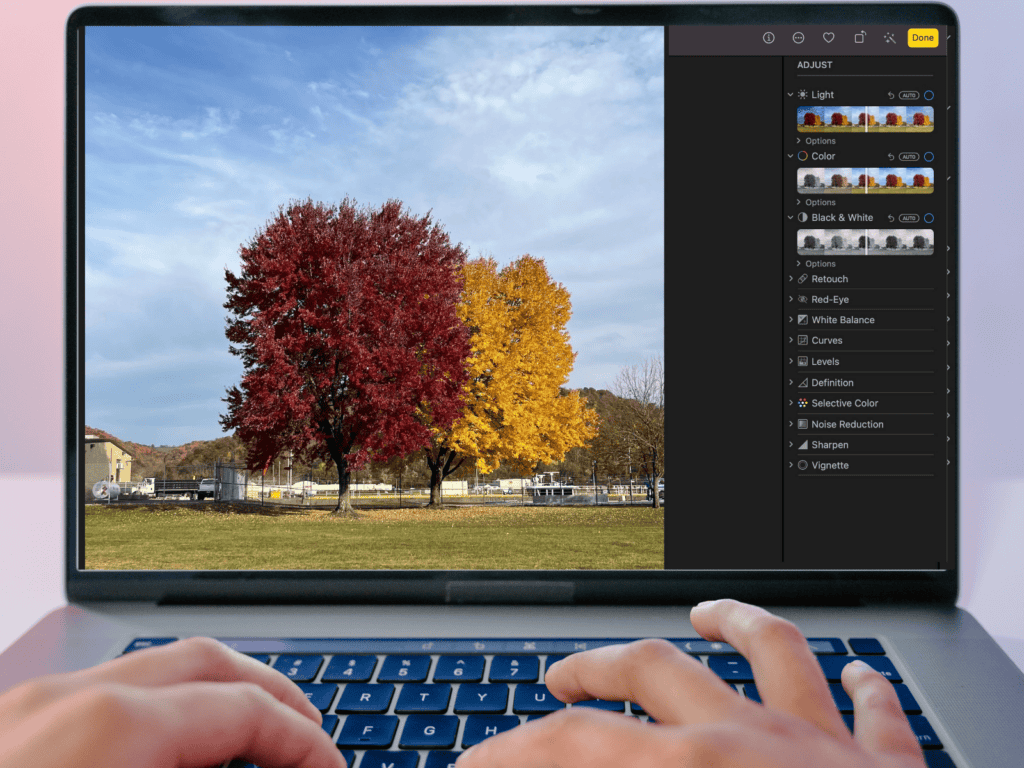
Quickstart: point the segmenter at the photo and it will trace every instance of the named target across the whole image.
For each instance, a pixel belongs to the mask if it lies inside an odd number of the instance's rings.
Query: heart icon
[[[834,34],[831,32],[827,32],[823,34],[823,37],[826,43],[830,43],[832,42],[834,38]]]

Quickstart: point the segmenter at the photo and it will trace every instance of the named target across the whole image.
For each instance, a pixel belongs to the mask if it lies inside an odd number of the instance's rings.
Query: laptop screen
[[[954,28],[937,6],[914,6],[897,25],[885,9],[848,6],[842,18],[814,6],[779,16],[713,17],[696,9],[523,9],[506,17],[496,8],[448,12],[333,9],[338,22],[198,9],[84,9],[68,26],[75,43],[70,258],[80,263],[75,424],[77,571],[463,571],[946,570],[956,567],[957,99]]]

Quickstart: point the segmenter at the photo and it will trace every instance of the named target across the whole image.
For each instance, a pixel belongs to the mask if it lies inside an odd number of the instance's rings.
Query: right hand
[[[853,663],[842,669],[842,684],[855,705],[856,736],[849,732],[836,707],[820,666],[796,626],[758,607],[731,600],[717,600],[694,607],[690,621],[702,638],[729,643],[750,662],[764,705],[742,698],[710,669],[664,640],[646,640],[573,654],[551,666],[544,681],[554,696],[565,702],[599,699],[638,702],[658,723],[645,723],[619,714],[581,707],[561,710],[489,738],[460,755],[456,768],[620,768],[628,765],[649,768],[926,768],[922,752],[890,682],[867,665]]]

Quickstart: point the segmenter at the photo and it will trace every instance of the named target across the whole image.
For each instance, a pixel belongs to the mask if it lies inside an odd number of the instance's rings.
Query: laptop
[[[49,615],[0,657],[0,687],[193,635],[213,636],[291,676],[325,714],[325,727],[355,767],[450,765],[461,749],[559,705],[542,694],[546,666],[565,654],[644,637],[666,637],[755,701],[756,685],[731,647],[699,639],[687,617],[697,601],[727,596],[761,605],[799,625],[822,664],[843,712],[837,669],[860,657],[894,682],[931,767],[1012,766],[1024,751],[1019,715],[1024,676],[969,614],[956,608],[958,506],[959,33],[956,15],[943,4],[735,5],[224,7],[82,7],[67,20],[66,393],[67,607]],[[496,695],[485,707],[466,705],[483,685]],[[625,715],[647,717],[630,702],[604,702]]]

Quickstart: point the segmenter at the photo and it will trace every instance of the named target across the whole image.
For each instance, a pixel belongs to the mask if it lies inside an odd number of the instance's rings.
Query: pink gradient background
[[[962,26],[962,366],[962,458],[961,605],[970,609],[1024,669],[1024,569],[1020,565],[1024,525],[1024,205],[1018,182],[1024,175],[1024,133],[1013,106],[1024,88],[1024,53],[1018,38],[1024,26],[1024,4],[1011,0],[959,0],[953,4]],[[0,274],[7,289],[0,305],[0,627],[0,651],[47,611],[63,603],[63,507],[61,502],[63,170],[64,23],[77,4],[68,0],[9,1],[0,5],[0,53],[2,168],[0,179]]]

